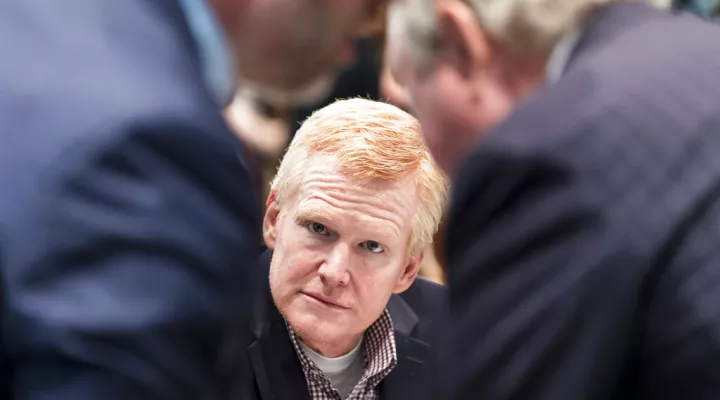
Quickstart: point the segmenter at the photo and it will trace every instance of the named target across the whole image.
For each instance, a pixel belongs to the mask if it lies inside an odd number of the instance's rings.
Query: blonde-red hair
[[[408,113],[390,104],[357,98],[337,101],[317,111],[303,123],[289,147],[270,186],[281,208],[291,202],[296,194],[309,158],[315,154],[328,154],[337,157],[339,171],[349,178],[361,182],[371,180],[396,181],[414,179],[418,197],[418,208],[412,223],[409,256],[417,255],[432,243],[434,234],[438,228],[447,198],[448,184],[446,177],[436,164],[426,147],[418,121]]]

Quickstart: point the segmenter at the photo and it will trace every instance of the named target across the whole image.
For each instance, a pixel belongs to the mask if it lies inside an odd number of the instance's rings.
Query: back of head
[[[544,52],[552,48],[567,31],[579,28],[594,11],[612,3],[629,2],[644,2],[660,8],[669,8],[672,0],[504,0],[500,1],[490,0],[462,0],[473,9],[476,19],[483,29],[492,39],[517,52]],[[434,4],[436,0],[404,0],[393,3],[390,19],[391,31],[405,35],[411,42],[413,55],[421,65],[432,61],[438,29],[434,14]]]
[[[425,135],[435,158],[448,173],[453,173],[468,150],[473,148],[479,138],[502,122],[523,101],[536,93],[565,66],[584,30],[606,10],[620,3],[646,3],[666,7],[669,0],[403,0],[392,3],[389,13],[388,44],[388,63],[399,82],[408,88],[415,111],[425,127]]]
[[[416,186],[419,206],[413,221],[413,231],[411,235],[410,254],[417,254],[430,244],[440,221],[447,194],[447,180],[432,158],[424,142],[419,123],[413,116],[392,105],[363,99],[350,99],[338,101],[317,111],[303,123],[289,147],[271,186],[281,208],[294,201],[309,158],[317,153],[336,157],[339,171],[348,178],[360,184],[370,181],[384,181],[391,182],[413,179]]]

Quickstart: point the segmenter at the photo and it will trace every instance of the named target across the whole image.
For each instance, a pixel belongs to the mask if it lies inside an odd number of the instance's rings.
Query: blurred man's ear
[[[416,256],[409,259],[406,264],[402,274],[399,278],[393,290],[393,294],[398,294],[403,292],[407,290],[412,284],[417,276],[419,272],[424,255],[424,252],[422,252]]]
[[[263,236],[266,247],[270,250],[274,250],[275,248],[277,229],[277,224],[280,210],[275,191],[271,191],[266,204],[266,210],[263,222]]]
[[[438,20],[441,48],[439,56],[447,63],[451,64],[465,80],[472,80],[477,71],[485,70],[491,65],[492,50],[491,45],[485,33],[479,26],[473,10],[469,5],[463,2],[439,2],[436,12]]]
[[[382,68],[380,79],[380,91],[383,96],[387,98],[387,102],[399,107],[402,109],[407,111],[409,108],[409,97],[406,89],[404,88],[396,81],[394,76],[387,65]]]

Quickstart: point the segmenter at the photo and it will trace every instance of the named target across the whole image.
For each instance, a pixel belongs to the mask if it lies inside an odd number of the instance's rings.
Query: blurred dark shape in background
[[[674,0],[673,7],[677,10],[693,13],[705,18],[716,18],[720,17],[720,1],[716,0]]]

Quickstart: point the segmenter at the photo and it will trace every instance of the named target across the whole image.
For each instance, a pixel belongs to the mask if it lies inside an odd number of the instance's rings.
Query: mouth
[[[301,292],[302,295],[312,302],[332,309],[343,310],[347,310],[348,308],[328,300],[318,295],[313,294],[305,292]]]

